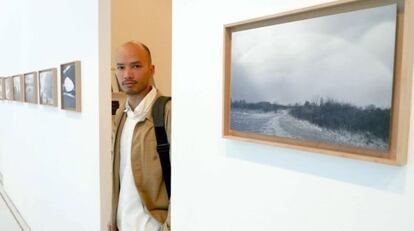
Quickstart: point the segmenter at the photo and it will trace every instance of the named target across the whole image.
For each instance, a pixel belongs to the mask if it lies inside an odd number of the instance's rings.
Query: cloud
[[[252,102],[263,101],[278,102],[284,104],[302,103],[318,97],[331,98],[361,106],[372,104],[382,107],[389,107],[391,103],[395,36],[395,27],[396,9],[394,5],[330,16],[237,32],[233,34],[232,62],[232,80],[231,93],[233,99],[244,99]]]

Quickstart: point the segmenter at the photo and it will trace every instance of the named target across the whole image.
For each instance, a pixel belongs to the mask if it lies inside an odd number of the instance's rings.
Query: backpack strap
[[[166,132],[165,128],[164,121],[165,106],[172,97],[160,96],[156,100],[153,106],[152,113],[153,118],[154,122],[154,126],[157,143],[157,150],[161,164],[163,176],[166,186],[168,197],[170,199],[171,189],[171,167],[169,151],[170,151],[170,146]]]

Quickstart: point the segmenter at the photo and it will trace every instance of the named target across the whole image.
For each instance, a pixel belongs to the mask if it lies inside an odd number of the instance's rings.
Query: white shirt
[[[117,223],[119,231],[157,231],[161,229],[161,224],[148,213],[145,209],[135,185],[134,179],[131,168],[131,148],[134,129],[137,123],[145,120],[145,116],[151,108],[157,94],[156,88],[152,86],[152,89],[144,98],[135,109],[133,112],[129,105],[127,100],[126,105],[126,109],[127,117],[122,132],[120,143],[120,190],[117,214]]]

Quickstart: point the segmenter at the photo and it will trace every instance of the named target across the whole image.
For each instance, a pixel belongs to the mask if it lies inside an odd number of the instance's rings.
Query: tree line
[[[247,102],[244,100],[234,100],[236,101],[231,101],[231,108],[234,109],[239,109],[256,110],[260,110],[264,112],[276,112],[280,109],[285,109],[289,107],[275,103],[271,103],[266,101],[257,102],[255,103]]]

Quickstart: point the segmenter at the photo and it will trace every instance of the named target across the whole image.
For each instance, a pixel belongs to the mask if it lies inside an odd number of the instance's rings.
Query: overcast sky
[[[232,100],[244,99],[249,102],[267,101],[285,104],[304,103],[322,97],[362,106],[373,104],[379,107],[390,107],[391,103],[396,23],[396,4],[380,7],[287,23],[233,33],[232,41],[231,92]]]

